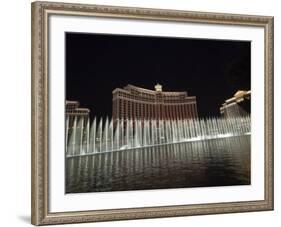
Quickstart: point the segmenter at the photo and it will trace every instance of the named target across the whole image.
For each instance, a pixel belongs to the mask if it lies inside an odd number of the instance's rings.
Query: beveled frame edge
[[[226,213],[272,210],[274,205],[273,181],[273,26],[273,17],[217,13],[184,11],[157,9],[137,8],[80,4],[45,2],[33,2],[32,5],[32,116],[32,166],[31,171],[32,179],[31,206],[32,210],[31,221],[35,225],[59,224],[121,220],[151,218],[183,216],[194,215]],[[265,200],[255,201],[203,204],[140,208],[116,209],[70,212],[50,213],[48,201],[49,196],[48,185],[48,16],[52,14],[111,17],[120,18],[130,18],[150,20],[163,20],[183,22],[257,26],[263,27],[265,31],[265,146]]]

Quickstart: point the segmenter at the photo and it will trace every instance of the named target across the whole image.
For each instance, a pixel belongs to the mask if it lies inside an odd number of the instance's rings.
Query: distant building
[[[232,117],[249,115],[250,114],[250,110],[251,104],[250,105],[251,97],[251,91],[242,91],[240,90],[236,92],[232,98],[226,100],[222,105],[220,109],[220,112],[223,117]]]
[[[195,96],[188,96],[187,92],[176,92],[162,91],[162,86],[159,84],[155,85],[155,90],[151,90],[135,86],[129,84],[122,89],[121,88],[117,88],[113,90],[113,111],[112,115],[114,120],[119,119],[127,119],[137,120],[153,119],[160,120],[171,119],[169,120],[182,119],[197,118],[197,105]]]
[[[66,116],[71,117],[69,118],[79,117],[83,117],[88,118],[89,116],[90,110],[87,108],[82,108],[78,106],[80,105],[78,101],[66,101],[66,105],[65,112]]]
[[[78,106],[80,105],[78,101],[69,101],[67,100],[65,104],[66,126],[66,141],[68,141],[68,138],[72,131],[73,127],[75,123],[75,118],[76,120],[76,124],[77,126],[78,122],[84,127],[86,126],[88,119],[89,121],[89,116],[90,110],[87,108],[82,108]]]

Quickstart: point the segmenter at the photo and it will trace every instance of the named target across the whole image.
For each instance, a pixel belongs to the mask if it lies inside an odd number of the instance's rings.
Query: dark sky
[[[66,99],[79,101],[82,107],[90,108],[92,116],[112,116],[112,90],[131,84],[152,90],[157,82],[163,86],[163,91],[187,91],[189,95],[197,97],[198,113],[200,117],[219,116],[219,106],[238,90],[250,90],[250,42],[175,38],[114,35],[86,34],[82,33],[66,33]]]

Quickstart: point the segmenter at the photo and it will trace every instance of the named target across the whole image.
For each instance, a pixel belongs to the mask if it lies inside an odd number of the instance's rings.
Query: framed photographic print
[[[32,7],[32,224],[39,225],[88,222],[239,212],[273,210],[273,17],[184,11],[44,2],[33,2]]]

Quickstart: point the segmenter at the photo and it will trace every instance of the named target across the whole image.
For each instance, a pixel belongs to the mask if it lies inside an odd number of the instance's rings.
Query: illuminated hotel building
[[[71,117],[69,118],[79,117],[83,117],[87,119],[88,119],[90,111],[88,108],[82,108],[78,106],[80,105],[78,101],[66,101],[66,106],[65,110],[66,116]]]
[[[240,90],[236,92],[232,98],[228,99],[224,102],[220,108],[220,112],[223,117],[232,117],[245,116],[250,114],[250,105],[251,95],[251,91],[242,91]]]
[[[151,119],[160,120],[171,120],[182,119],[197,118],[197,111],[196,96],[188,96],[187,92],[176,92],[162,91],[162,87],[159,83],[155,86],[155,90],[151,90],[134,86],[129,84],[122,89],[121,88],[117,88],[113,90],[113,111],[112,115],[114,120],[119,119],[146,120],[144,119],[153,120]]]
[[[71,135],[72,129],[75,123],[75,118],[76,120],[76,124],[80,121],[84,122],[82,123],[83,127],[85,126],[89,118],[89,116],[90,110],[87,108],[82,108],[78,106],[80,105],[78,101],[69,101],[67,100],[65,104],[66,125],[66,132],[67,138],[70,133]]]

